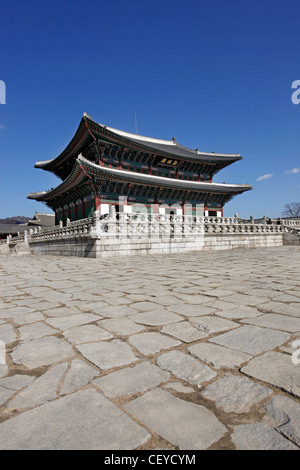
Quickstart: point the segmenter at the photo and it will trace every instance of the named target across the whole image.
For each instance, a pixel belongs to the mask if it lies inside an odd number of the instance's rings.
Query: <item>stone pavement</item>
[[[264,249],[242,249],[230,251],[100,259],[1,255],[0,347],[0,449],[190,449],[300,449],[300,247],[279,247]]]

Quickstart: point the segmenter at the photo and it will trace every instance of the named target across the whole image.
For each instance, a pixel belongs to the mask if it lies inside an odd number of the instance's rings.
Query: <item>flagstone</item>
[[[192,384],[199,386],[204,382],[209,381],[217,375],[214,371],[207,366],[202,364],[199,360],[184,353],[180,351],[174,350],[160,355],[157,360],[158,366],[165,370],[172,372],[175,376]]]
[[[0,406],[4,406],[7,402],[15,393],[15,391],[13,390],[8,389],[0,386]]]
[[[113,338],[112,334],[95,325],[89,325],[83,325],[72,328],[64,331],[63,335],[71,342],[75,344],[87,343],[90,342],[101,341]]]
[[[47,319],[46,322],[55,328],[60,329],[58,330],[64,331],[73,327],[94,322],[100,319],[98,315],[91,314],[87,314],[79,313],[81,314],[72,315],[64,317],[55,317]]]
[[[206,315],[213,313],[214,313],[218,310],[215,308],[209,307],[205,305],[180,304],[178,305],[173,305],[168,307],[169,310],[174,312],[188,317],[192,317]]]
[[[290,336],[288,333],[266,328],[259,328],[261,327],[246,325],[248,326],[243,326],[231,331],[210,339],[209,341],[233,349],[245,352],[252,355],[255,355],[274,348],[281,345],[287,341]]]
[[[0,363],[0,378],[6,376],[8,372],[8,368],[7,364],[4,364]]]
[[[132,314],[136,313],[136,310],[126,305],[116,305],[114,306],[103,307],[99,308],[93,309],[94,313],[95,313],[102,316],[100,317],[107,317],[111,318],[118,317],[123,317]]]
[[[253,424],[242,424],[234,427],[234,429],[231,438],[237,450],[297,450],[298,448],[282,436],[272,428],[265,424],[257,423]]]
[[[184,342],[189,343],[203,338],[207,336],[207,334],[194,327],[187,321],[186,321],[165,325],[160,332],[168,334],[179,339]]]
[[[6,323],[0,325],[0,340],[7,344],[11,343],[15,341],[17,337],[13,327],[11,324]]]
[[[188,351],[194,356],[207,363],[218,369],[225,367],[232,369],[239,366],[243,363],[250,360],[253,357],[248,354],[240,351],[236,351],[229,348],[206,342],[201,342],[188,347]]]
[[[221,407],[226,413],[246,413],[250,411],[252,407],[272,393],[271,389],[262,386],[245,377],[232,375],[233,374],[225,374],[207,387],[200,393],[206,398],[215,402],[216,406]]]
[[[98,323],[100,326],[121,336],[126,336],[137,333],[141,331],[145,330],[145,327],[141,325],[137,324],[125,317],[121,317],[123,318],[117,318],[101,320]]]
[[[246,323],[263,327],[267,327],[283,331],[292,332],[300,332],[300,318],[290,317],[286,315],[274,314],[268,313],[270,314],[265,314],[257,318],[253,319],[246,319],[242,320],[242,323]]]
[[[170,374],[147,361],[136,365],[133,367],[127,367],[120,370],[101,377],[94,380],[93,384],[100,388],[106,396],[113,398],[119,397],[125,395],[144,392],[151,388],[155,387],[169,380]]]
[[[254,307],[244,306],[240,306],[242,307],[235,307],[225,310],[221,310],[217,312],[217,315],[223,317],[230,319],[235,319],[252,318],[257,317],[263,315],[263,313],[259,311]]]
[[[127,450],[134,449],[146,443],[151,436],[144,428],[134,422],[131,418],[94,389],[85,389],[44,404],[32,410],[27,411],[0,424],[0,449],[5,450],[106,450]]]
[[[77,345],[76,348],[85,358],[100,368],[106,370],[115,367],[126,365],[136,361],[137,359],[130,347],[125,343],[117,339],[109,341],[96,342]]]
[[[299,403],[292,399],[285,396],[280,395],[276,395],[266,404],[264,408],[269,419],[271,424],[277,428],[275,429],[279,432],[292,442],[300,447],[300,410]]]
[[[17,374],[10,376],[0,379],[0,386],[10,390],[14,390],[15,391],[19,390],[23,388],[33,381],[36,377],[27,375],[20,374]]]
[[[45,314],[49,317],[62,317],[69,316],[82,313],[81,311],[76,308],[73,307],[73,308],[62,306],[58,307],[45,310],[42,312]]]
[[[36,339],[19,344],[13,351],[11,354],[12,361],[16,364],[20,364],[30,369],[52,364],[72,357],[74,353],[71,346],[65,341],[53,336],[43,337],[45,338]]]
[[[236,323],[224,318],[218,317],[214,315],[209,315],[211,316],[192,317],[190,320],[197,328],[207,333],[207,334],[220,332],[222,331],[231,330],[240,326]]]
[[[151,311],[136,313],[129,316],[129,319],[137,323],[140,323],[145,325],[154,326],[164,325],[167,324],[182,320],[182,317],[165,309],[159,309]]]
[[[29,385],[23,390],[16,395],[9,403],[9,407],[13,409],[20,409],[27,408],[40,405],[57,397],[57,391],[58,387],[63,375],[67,368],[67,363],[63,363],[55,366],[41,376],[37,378]]]
[[[270,351],[260,356],[253,359],[245,366],[241,370],[244,374],[273,385],[294,395],[295,396],[300,397],[300,367],[292,362],[291,355],[272,351]]]
[[[155,389],[148,392],[125,405],[125,409],[132,415],[142,423],[162,437],[181,449],[188,450],[206,449],[223,437],[227,431],[226,427],[217,419],[213,413],[201,405],[196,404],[179,399],[167,391],[160,389]]]
[[[46,336],[52,335],[57,333],[57,331],[44,323],[40,322],[37,322],[25,325],[18,328],[21,340],[24,341],[30,340]]]
[[[74,359],[71,364],[70,368],[67,373],[64,379],[63,384],[60,390],[60,395],[71,393],[80,388],[86,385],[92,381],[99,373],[98,371],[81,360]]]
[[[134,335],[130,336],[129,341],[131,345],[132,345],[142,353],[146,355],[157,353],[163,349],[169,349],[177,346],[181,344],[181,341],[176,340],[172,339],[167,336],[157,332],[147,332],[145,333],[141,333]]]

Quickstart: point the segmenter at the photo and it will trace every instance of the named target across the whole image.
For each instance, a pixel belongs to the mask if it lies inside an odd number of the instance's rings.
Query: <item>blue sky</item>
[[[33,168],[36,161],[54,158],[65,148],[78,126],[83,112],[87,112],[95,121],[130,132],[135,132],[135,112],[139,134],[165,139],[175,137],[179,143],[203,151],[241,154],[245,159],[221,171],[213,180],[228,183],[250,183],[255,189],[238,196],[225,206],[224,214],[230,216],[237,212],[241,217],[280,216],[286,203],[300,202],[300,105],[292,104],[292,83],[300,78],[299,46],[300,42],[300,2],[289,0],[188,0],[184,2],[176,0],[109,0],[58,0],[16,0],[8,2],[0,0],[1,21],[0,38],[0,79],[6,83],[6,104],[0,104],[0,217],[22,215],[32,217],[35,211],[50,212],[43,204],[25,199],[28,193],[54,187],[60,182],[55,176]]]

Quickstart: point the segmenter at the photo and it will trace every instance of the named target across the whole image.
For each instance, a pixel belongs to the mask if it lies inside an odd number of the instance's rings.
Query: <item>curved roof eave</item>
[[[138,149],[150,152],[154,154],[158,154],[186,159],[197,162],[205,161],[213,163],[222,163],[227,165],[243,158],[240,154],[228,154],[200,152],[178,144],[176,140],[170,141],[137,135],[115,129],[96,122],[89,117],[84,115],[81,120],[79,125],[72,139],[65,149],[55,158],[36,162],[35,167],[51,171],[53,171],[69,159],[79,154],[88,136],[92,140],[96,139],[92,132],[93,131],[99,134],[98,137],[106,137],[120,144],[126,147],[134,146]]]
[[[131,183],[149,184],[155,186],[162,186],[171,187],[175,189],[213,192],[222,193],[238,194],[245,191],[253,189],[249,184],[242,185],[219,183],[199,182],[176,179],[144,174],[104,167],[91,162],[80,155],[76,160],[75,164],[71,173],[68,178],[55,188],[49,191],[45,191],[37,193],[31,193],[27,198],[41,200],[47,200],[57,196],[72,188],[82,181],[89,172],[95,176],[100,175],[106,176],[109,179],[123,181],[127,181]]]

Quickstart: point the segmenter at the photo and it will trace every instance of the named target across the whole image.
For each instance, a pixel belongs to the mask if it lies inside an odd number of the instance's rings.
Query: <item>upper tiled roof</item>
[[[171,140],[164,140],[133,134],[106,126],[93,121],[89,116],[84,115],[74,136],[68,145],[59,156],[53,159],[36,162],[35,167],[54,172],[55,174],[63,179],[69,175],[77,157],[83,150],[85,146],[97,140],[103,141],[128,148],[163,156],[179,158],[193,162],[206,162],[213,165],[217,165],[219,169],[224,167],[234,162],[242,159],[241,154],[226,154],[202,152],[185,147],[177,143],[175,139]]]

